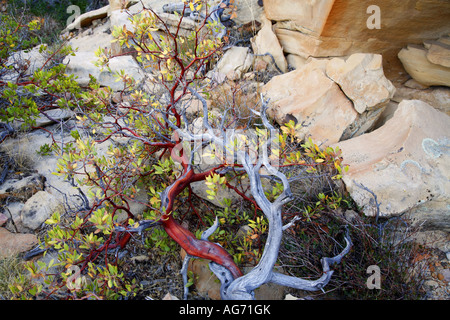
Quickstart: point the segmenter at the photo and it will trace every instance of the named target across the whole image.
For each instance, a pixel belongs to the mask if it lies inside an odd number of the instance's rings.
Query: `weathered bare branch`
[[[270,282],[289,287],[306,291],[313,291],[322,290],[324,286],[328,284],[334,271],[329,267],[333,264],[339,264],[343,257],[350,251],[352,244],[351,240],[347,232],[345,238],[346,246],[341,253],[336,256],[331,258],[325,257],[321,259],[323,274],[319,279],[315,280],[307,280],[275,272],[272,275]]]
[[[229,270],[222,266],[215,263],[210,263],[210,269],[214,272],[221,282],[221,295],[223,299],[254,299],[254,290],[266,283],[272,282],[291,287],[307,290],[315,290],[322,289],[329,281],[333,272],[330,268],[331,264],[340,262],[343,256],[350,250],[351,242],[347,235],[345,239],[347,244],[344,250],[334,258],[322,258],[322,265],[324,274],[319,280],[311,281],[284,275],[272,271],[277,259],[283,232],[289,225],[283,226],[281,212],[284,205],[293,199],[288,178],[279,170],[271,165],[269,158],[269,145],[276,137],[275,130],[266,117],[266,111],[268,107],[268,101],[263,101],[260,112],[254,111],[261,118],[264,125],[270,132],[270,137],[264,141],[260,147],[262,152],[255,162],[245,150],[237,150],[237,157],[247,174],[250,181],[250,188],[254,199],[268,220],[269,225],[268,238],[261,258],[257,266],[243,276],[234,280]],[[192,140],[199,139],[210,141],[223,148],[227,147],[227,141],[224,134],[215,133],[209,121],[206,101],[194,90],[190,88],[191,94],[201,101],[203,108],[203,124],[206,132],[199,136],[187,131],[180,132],[184,139]],[[263,167],[269,173],[283,182],[283,191],[273,202],[269,201],[265,195],[260,171]]]

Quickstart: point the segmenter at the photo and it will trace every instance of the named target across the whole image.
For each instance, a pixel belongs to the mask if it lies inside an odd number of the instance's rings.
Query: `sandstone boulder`
[[[448,23],[450,19],[450,2],[421,0],[417,1],[405,1],[381,0],[371,3],[355,0],[294,1],[290,0],[264,0],[264,9],[266,17],[274,23],[274,30],[285,53],[298,55],[304,58],[313,57],[327,57],[346,56],[359,52],[383,54],[385,65],[394,65],[398,64],[397,52],[408,44],[419,44],[426,40],[432,40],[448,34],[449,30]]]
[[[282,75],[273,77],[267,84],[262,87],[262,93],[266,95],[270,100],[271,105],[268,111],[269,115],[281,124],[294,120],[297,124],[302,124],[297,136],[302,139],[309,136],[314,140],[319,143],[331,144],[339,141],[346,130],[357,119],[357,113],[354,109],[351,102],[342,92],[338,85],[325,75],[326,61],[314,60],[298,69]]]
[[[287,71],[287,62],[282,49],[276,36],[272,29],[272,25],[270,21],[262,15],[262,26],[260,30],[255,37],[251,40],[253,51],[256,55],[263,55],[267,53],[271,54],[274,59],[276,65],[283,73]],[[267,62],[269,66],[273,64],[273,62],[269,56],[260,57],[260,56],[255,59],[260,59]]]
[[[384,75],[382,63],[382,56],[378,54],[368,54],[358,53],[352,55],[346,59],[337,58],[331,59],[327,65],[326,72],[327,76],[337,83],[343,91],[347,97],[351,99],[357,112],[361,114],[367,110],[371,110],[383,107],[394,96],[395,88],[393,85]]]
[[[36,230],[52,215],[59,205],[57,198],[51,194],[45,191],[39,191],[30,198],[27,201],[23,207],[21,213],[22,224],[26,227],[32,230]]]
[[[288,65],[294,69],[297,69],[301,67],[307,63],[307,59],[295,54],[288,54],[286,57],[286,58]]]
[[[375,215],[376,209],[373,198],[369,192],[357,185],[363,185],[376,194],[380,205],[380,216],[387,216],[398,215],[414,208],[422,208],[420,220],[434,221],[435,226],[438,222],[444,229],[450,229],[450,218],[448,211],[450,184],[450,117],[419,100],[403,100],[392,117],[382,127],[372,132],[337,144],[343,152],[344,163],[348,164],[350,169],[343,177],[344,182],[352,197],[367,215]],[[446,209],[436,211],[423,209],[437,205]]]
[[[190,259],[188,266],[188,271],[192,271],[195,277],[194,280],[194,285],[199,295],[214,300],[221,300],[220,291],[221,285],[218,279],[210,269],[209,266],[210,261],[203,259]],[[267,283],[255,290],[255,300],[282,300],[285,292],[285,288],[279,285],[271,283]],[[243,270],[244,274],[251,271],[252,268],[248,267]],[[276,272],[282,272],[282,268],[277,266],[274,268]],[[181,257],[183,260],[186,254],[184,250],[181,250]]]
[[[400,86],[402,87],[398,87],[392,101],[399,103],[403,100],[420,100],[425,102],[432,106],[436,109],[440,111],[445,113],[450,116],[450,88],[441,86],[435,87],[429,87],[425,89],[417,89],[411,88],[404,86]]]
[[[99,75],[100,72],[98,67],[96,67],[94,63],[98,60],[94,52],[78,52],[73,56],[68,56],[64,59],[63,63],[67,65],[66,70],[67,74],[75,76],[77,82],[82,86],[88,86],[90,79],[89,75],[92,74],[94,77]]]
[[[236,12],[236,16],[232,19],[238,26],[256,21],[261,21],[262,17],[264,14],[264,8],[258,5],[258,0],[234,0],[234,4]]]
[[[264,10],[267,18],[274,21],[280,21],[287,22],[293,30],[297,30],[303,33],[320,35],[325,25],[328,16],[333,6],[334,0],[314,1],[297,1],[275,0],[266,0],[264,3]]]
[[[41,46],[37,46],[31,49],[15,52],[9,56],[6,65],[8,66],[12,66],[13,70],[5,71],[7,70],[2,70],[3,72],[1,79],[4,81],[8,81],[15,82],[19,76],[19,72],[26,76],[31,76],[34,72],[38,70],[44,65],[47,60],[44,54],[39,51]]]
[[[136,3],[136,1],[134,0],[109,0],[109,7],[110,11],[118,10],[122,9],[126,9],[129,5]]]
[[[82,86],[87,86],[90,80],[89,74],[90,75],[94,76],[98,81],[101,86],[109,86],[112,90],[117,91],[124,89],[124,83],[122,80],[116,81],[115,73],[124,70],[126,74],[135,79],[135,81],[139,82],[145,79],[145,75],[141,68],[132,56],[125,55],[112,58],[109,62],[110,71],[105,67],[102,71],[99,67],[95,66],[95,63],[98,59],[94,52],[78,52],[73,56],[69,56],[65,58],[63,63],[67,64],[66,73],[75,75],[77,82]]]
[[[128,9],[133,13],[136,13],[141,11],[143,7],[148,8],[150,8],[158,14],[163,12],[163,9],[166,4],[172,4],[182,2],[178,0],[141,0],[139,1],[135,1],[130,5]],[[116,9],[120,9],[122,8],[120,4],[115,7]],[[113,0],[115,2],[120,0]]]
[[[120,10],[114,10],[110,12],[109,20],[110,20],[111,25],[110,27],[112,32],[116,27],[123,27],[125,26],[127,30],[134,31],[132,25],[132,21],[129,19],[132,18],[132,14],[127,10],[122,10],[118,9]]]
[[[122,90],[125,88],[125,84],[123,80],[117,81],[116,72],[120,72],[123,70],[125,74],[134,79],[138,83],[145,79],[145,75],[142,69],[132,56],[126,55],[128,56],[120,56],[110,59],[108,66],[109,66],[112,72],[110,72],[106,69],[101,71],[97,79],[102,86],[107,86],[116,91]]]
[[[12,233],[4,228],[0,228],[0,258],[15,255],[30,250],[38,244],[38,238],[33,234]]]
[[[440,38],[438,41],[427,42],[423,44],[428,48],[427,59],[432,63],[440,65],[446,67],[450,68],[450,37]]]
[[[291,119],[302,125],[298,135],[301,139],[310,136],[316,141],[328,145],[360,135],[372,129],[395,93],[395,88],[389,80],[384,76],[381,55],[371,54],[355,54],[345,59],[340,58],[328,59],[308,59],[294,71],[274,78],[262,88],[262,92],[271,100],[272,105],[268,112],[280,124],[287,122]]]
[[[113,39],[112,35],[110,31],[110,27],[111,23],[109,19],[104,19],[107,20],[103,23],[100,23],[94,27],[88,29],[71,38],[68,42],[74,51],[84,52],[82,51],[91,52],[95,52],[99,48],[111,48],[111,42]]]
[[[409,45],[398,53],[398,57],[402,63],[405,69],[412,78],[421,84],[427,86],[450,86],[450,68],[443,65],[430,62],[428,58],[428,52],[426,48],[422,46]],[[444,64],[445,64],[445,60],[441,60]]]
[[[36,118],[36,127],[42,127],[50,125],[61,121],[66,120],[74,116],[75,114],[73,111],[65,109],[61,109],[57,108],[59,109],[53,109],[46,111],[43,112],[40,116]]]
[[[233,46],[224,54],[217,64],[212,76],[215,80],[219,82],[223,82],[227,78],[231,80],[237,80],[245,73],[249,70],[253,63],[254,58],[250,51],[248,47],[243,47]]]
[[[24,201],[28,200],[32,195],[38,191],[43,190],[45,178],[39,174],[33,174],[35,175],[21,176],[18,178],[12,178],[8,179],[1,185],[0,190],[0,194],[4,199],[8,196],[12,196],[16,199]]]
[[[107,17],[109,9],[109,5],[105,6],[96,10],[89,11],[78,16],[73,22],[69,24],[63,32],[79,29],[89,26],[94,20],[101,19]]]

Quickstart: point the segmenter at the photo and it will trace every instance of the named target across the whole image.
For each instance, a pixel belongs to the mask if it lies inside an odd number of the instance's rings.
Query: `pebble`
[[[443,271],[442,269],[443,280],[447,282],[448,283],[450,283],[450,269],[444,269]]]

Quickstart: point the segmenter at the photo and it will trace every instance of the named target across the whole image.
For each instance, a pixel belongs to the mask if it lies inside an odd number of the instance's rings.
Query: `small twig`
[[[290,222],[283,226],[282,230],[284,231],[289,228],[297,221],[301,219],[299,216],[295,216]]]
[[[160,221],[150,220],[141,220],[138,222],[139,226],[137,227],[129,227],[117,226],[115,227],[115,231],[120,232],[137,233],[141,235],[143,231],[147,229],[161,224]]]
[[[284,73],[278,66],[276,63],[275,59],[271,53],[267,52],[263,54],[254,54],[254,56],[269,56],[271,59],[274,66],[279,73],[282,74]]]
[[[217,217],[218,216],[216,216],[214,224],[209,228],[202,233],[201,238],[202,240],[206,240],[207,241],[210,236],[216,231],[219,225],[219,221]]]
[[[185,257],[183,261],[182,267],[180,271],[181,275],[182,275],[184,287],[183,300],[187,300],[189,289],[187,285],[188,283],[188,278],[187,274],[188,270],[188,266],[191,258],[193,258],[193,257],[186,253]]]

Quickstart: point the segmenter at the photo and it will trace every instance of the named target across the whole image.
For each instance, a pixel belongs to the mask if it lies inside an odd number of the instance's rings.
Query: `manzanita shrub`
[[[142,68],[149,71],[146,83],[139,83],[128,75],[126,70],[116,73],[117,80],[124,82],[124,89],[118,92],[101,87],[93,77],[88,87],[81,88],[73,77],[65,75],[65,65],[51,62],[56,58],[56,51],[49,54],[48,63],[28,77],[20,77],[13,81],[0,81],[2,104],[0,116],[4,122],[20,122],[29,127],[35,126],[34,118],[52,108],[66,108],[75,112],[76,130],[62,143],[55,141],[53,150],[59,158],[55,173],[78,187],[84,205],[76,211],[55,212],[46,222],[47,230],[40,247],[58,253],[49,263],[29,262],[27,267],[34,282],[20,276],[10,289],[19,298],[100,299],[117,299],[132,298],[141,287],[132,279],[126,278],[120,268],[121,252],[129,245],[132,232],[143,233],[146,228],[159,226],[145,240],[148,249],[179,253],[180,246],[191,256],[209,259],[225,267],[236,277],[242,276],[241,266],[256,264],[260,259],[268,224],[249,191],[246,173],[232,155],[233,151],[215,152],[214,145],[200,156],[215,160],[210,163],[194,162],[194,154],[205,147],[202,143],[196,145],[183,140],[181,131],[193,127],[196,118],[186,111],[195,99],[205,102],[217,84],[207,76],[212,64],[220,58],[227,43],[227,36],[222,36],[220,19],[212,19],[231,2],[223,0],[218,7],[210,8],[205,1],[185,1],[181,11],[174,14],[176,24],[146,8],[130,18],[131,27],[115,28],[113,35],[123,54],[133,55]],[[326,180],[328,186],[340,178],[345,167],[337,149],[319,147],[310,140],[299,142],[294,135],[299,126],[292,121],[281,127],[271,152],[279,168],[293,181]],[[210,115],[216,131],[241,130],[240,138],[229,142],[230,149],[242,148],[240,144],[250,139],[246,132],[252,131],[258,139],[267,140],[267,132],[260,125],[257,114],[243,126],[235,110],[243,106],[232,104],[224,106],[222,115]],[[196,197],[191,185],[200,182],[206,184],[208,199],[215,200],[225,189],[241,198],[241,205],[234,207],[230,199],[220,199],[222,207],[202,212],[195,205]],[[16,30],[38,27],[33,23],[23,27],[5,19],[6,31],[2,28],[2,39],[1,64],[2,70],[9,69],[5,62],[20,41]],[[300,187],[290,208],[285,214],[286,222],[294,218],[310,219],[304,201],[307,197]],[[281,181],[267,179],[266,198],[275,198],[284,190]],[[110,50],[98,49],[98,66],[107,69],[109,62],[114,56]],[[202,231],[210,227],[217,217],[220,229],[207,240],[201,238]],[[191,30],[184,27],[185,17],[189,10],[197,13],[198,20]],[[133,201],[147,206],[142,216],[136,216],[132,209]],[[180,223],[184,220],[196,221],[197,229],[189,231]],[[259,154],[258,144],[249,143],[251,153]],[[57,48],[59,54],[71,54],[68,48]],[[147,201],[138,200],[138,194],[144,192],[147,196]],[[244,237],[238,237],[236,232],[246,226]],[[206,116],[200,112],[199,120]]]

